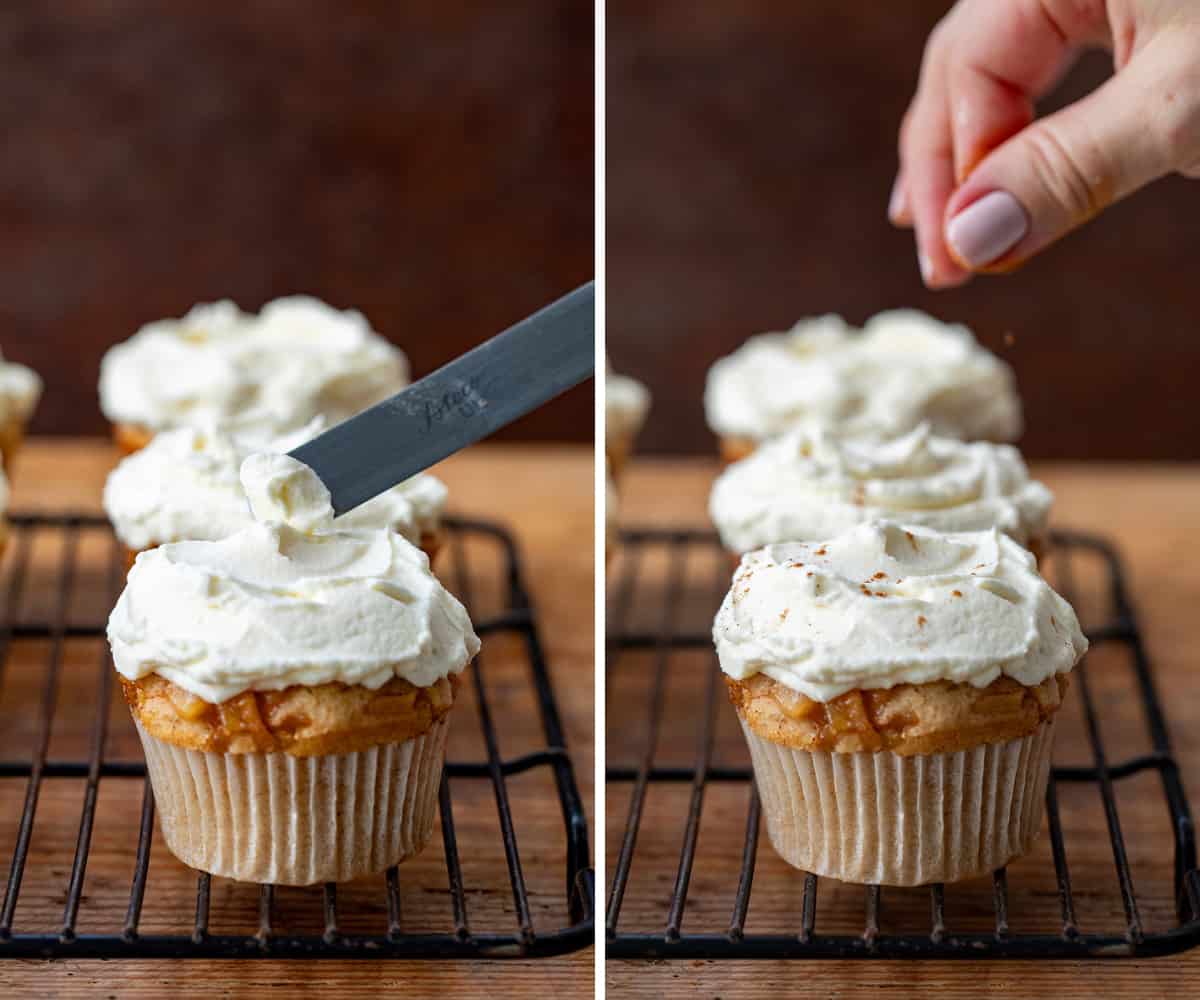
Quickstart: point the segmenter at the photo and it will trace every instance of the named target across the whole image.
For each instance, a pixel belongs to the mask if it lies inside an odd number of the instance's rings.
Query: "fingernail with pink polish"
[[[1029,218],[1023,206],[1007,191],[996,190],[975,201],[952,218],[946,226],[946,238],[949,245],[963,262],[972,268],[983,267],[999,259],[1016,245],[1029,232]]]

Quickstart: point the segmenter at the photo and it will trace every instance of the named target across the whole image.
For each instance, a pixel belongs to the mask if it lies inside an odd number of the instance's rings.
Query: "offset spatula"
[[[334,427],[289,453],[312,469],[331,492],[335,515],[343,514],[524,415],[594,374],[594,283],[589,282],[384,401]]]

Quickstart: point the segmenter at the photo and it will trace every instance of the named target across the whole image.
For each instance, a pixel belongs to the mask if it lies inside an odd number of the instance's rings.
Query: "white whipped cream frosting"
[[[866,521],[887,518],[948,531],[971,531],[998,528],[1022,544],[1044,532],[1053,496],[1043,484],[1031,479],[1020,453],[1012,446],[979,442],[971,443],[933,435],[926,422],[898,436],[847,436],[819,426],[795,428],[759,446],[750,456],[729,466],[715,481],[709,500],[709,513],[727,549],[742,553],[771,543],[829,538]]]
[[[25,423],[30,419],[43,391],[43,381],[32,369],[20,364],[6,361],[0,354],[0,424],[15,420]]]
[[[213,704],[249,690],[278,690],[293,685],[315,686],[333,681],[375,689],[397,676],[423,688],[464,669],[481,647],[464,608],[435,578],[424,553],[396,533],[384,530],[331,530],[332,514],[328,493],[306,466],[282,455],[254,455],[243,463],[242,476],[256,512],[282,520],[259,521],[221,541],[188,541],[160,546],[138,556],[107,625],[116,670],[131,680],[155,672]]]
[[[1073,609],[1039,575],[1032,555],[1000,531],[945,533],[886,521],[860,525],[828,541],[772,545],[744,555],[714,622],[713,636],[722,671],[740,680],[760,672],[814,700],[826,702],[852,689],[888,688],[903,683],[918,684],[941,680],[984,687],[1003,675],[1029,687],[1072,669],[1088,648]]]
[[[650,393],[644,384],[632,377],[614,373],[610,362],[606,364],[605,386],[606,436],[610,438],[631,438],[637,434],[643,425],[650,406]]]
[[[965,440],[1015,440],[1021,432],[1021,410],[1011,367],[979,345],[967,327],[943,323],[916,310],[895,310],[877,314],[859,331],[834,314],[800,321],[790,331],[754,335],[732,354],[717,361],[708,372],[704,401],[709,427],[719,435],[759,440],[774,436],[799,423],[811,420],[844,430],[892,433],[910,429],[927,420],[937,433]]]
[[[244,313],[230,301],[195,306],[185,317],[150,323],[128,340],[111,348],[102,359],[100,382],[101,409],[112,422],[141,426],[153,431],[216,422],[241,425],[276,434],[297,429],[317,415],[335,424],[405,387],[409,376],[406,355],[374,332],[361,314],[354,310],[339,311],[312,297],[294,296],[272,301],[257,315]]]
[[[146,447],[123,459],[108,477],[103,494],[104,508],[122,544],[136,550],[179,540],[220,540],[250,525],[254,519],[239,474],[243,462],[256,450],[284,454],[325,430],[326,422],[318,417],[299,431],[273,438],[211,426],[170,430],[157,434]],[[446,486],[431,474],[419,474],[338,518],[338,528],[386,528],[397,532],[415,544],[438,529],[447,498]]]

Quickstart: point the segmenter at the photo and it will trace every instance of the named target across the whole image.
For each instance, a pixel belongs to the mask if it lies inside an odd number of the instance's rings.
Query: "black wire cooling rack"
[[[992,880],[912,889],[849,886],[787,868],[760,839],[760,807],[742,746],[719,736],[719,674],[708,628],[730,578],[729,557],[708,532],[636,530],[624,532],[610,575],[608,656],[608,815],[626,817],[622,831],[609,830],[611,880],[606,922],[607,955],[612,958],[1055,958],[1147,956],[1177,952],[1200,944],[1200,884],[1192,819],[1120,560],[1105,540],[1072,533],[1054,534],[1050,577],[1071,602],[1100,605],[1094,616],[1081,615],[1093,648],[1071,679],[1075,729],[1061,723],[1046,801],[1047,833],[1038,852],[994,873]],[[1162,820],[1161,839],[1145,846],[1132,842],[1121,824],[1132,802],[1122,784],[1139,778],[1132,795],[1149,810]],[[1106,717],[1124,712],[1141,751],[1127,757],[1101,738]],[[649,705],[646,716],[615,708],[630,687],[638,687],[632,703]],[[767,914],[760,932],[752,904],[762,896]],[[673,728],[687,747],[668,746],[664,730]],[[721,851],[731,876],[722,884],[716,872]],[[1080,765],[1059,766],[1061,752],[1080,755]],[[712,854],[701,853],[706,838],[715,844]],[[721,813],[708,806],[720,792]],[[1138,847],[1136,878],[1130,846]],[[1135,892],[1137,881],[1158,890]]]
[[[586,821],[517,551],[510,534],[495,524],[454,519],[447,522],[447,548],[437,569],[473,613],[479,570],[468,571],[468,553],[491,547],[485,575],[495,595],[496,613],[474,620],[484,648],[470,669],[483,760],[448,760],[440,788],[440,824],[445,866],[423,865],[429,884],[411,882],[411,861],[376,878],[365,894],[361,883],[288,890],[244,885],[189,872],[154,843],[154,801],[139,752],[114,760],[107,751],[117,726],[127,727],[124,705],[113,706],[113,670],[103,640],[104,622],[124,572],[123,556],[103,519],[90,515],[12,516],[0,635],[0,737],[21,729],[30,739],[16,752],[9,741],[0,764],[0,783],[24,783],[24,792],[1,800],[21,804],[14,817],[0,816],[0,852],[11,853],[0,911],[0,957],[146,958],[150,957],[459,958],[546,957],[587,947],[593,940],[593,885]],[[566,861],[561,893],[530,891],[530,864],[522,858],[511,799],[513,784],[539,774],[562,813],[561,835],[549,855]],[[64,725],[60,715],[79,714],[78,694],[67,700],[59,692],[72,644],[84,641],[101,650],[84,712],[91,717],[87,759],[57,759],[47,754]],[[531,716],[520,732],[540,748],[519,756],[501,756],[491,663],[516,655],[525,667],[501,681],[535,704],[541,739]],[[194,879],[194,916],[185,905],[156,919],[178,927],[160,932],[144,929],[144,911],[155,901],[156,881]],[[38,813],[39,800],[56,779],[83,780],[83,795],[69,832]],[[55,927],[22,926],[22,885],[57,878],[60,889],[41,889],[45,906],[61,904]],[[511,900],[489,898],[507,893],[474,885],[465,865],[486,852],[504,855]],[[454,806],[469,785],[491,784],[502,852],[477,817],[479,803]],[[88,874],[89,855],[97,848],[128,861],[133,875],[123,886],[107,875],[98,885]],[[437,897],[444,926],[433,930],[408,930],[402,902]],[[118,816],[99,809],[113,783],[137,783],[141,810]],[[239,933],[217,931],[218,901],[241,900],[251,925]],[[79,555],[83,543],[102,545],[109,556],[104,580],[84,580]],[[40,678],[13,669],[14,652],[24,645]],[[471,727],[470,709],[456,709],[455,727]],[[73,830],[74,848],[55,861],[54,844],[68,845]],[[548,835],[545,822],[522,835]]]

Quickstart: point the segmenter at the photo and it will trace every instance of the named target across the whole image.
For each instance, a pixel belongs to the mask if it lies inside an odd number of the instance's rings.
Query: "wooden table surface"
[[[436,471],[449,486],[452,512],[502,521],[513,531],[521,549],[578,780],[590,820],[593,782],[593,459],[590,447],[481,445],[444,462]],[[0,996],[161,996],[184,991],[191,997],[242,996],[514,996],[536,992],[564,997],[591,997],[595,955],[591,949],[557,959],[503,962],[300,961],[140,961],[10,960],[0,962]],[[101,485],[116,456],[106,443],[73,438],[28,441],[16,468],[11,510],[99,510]],[[55,919],[62,906],[62,863],[69,866],[79,814],[77,800],[65,811],[57,807],[55,791],[43,792],[34,840],[47,854],[37,870],[57,877],[53,894],[28,872],[17,917],[32,922]],[[549,819],[516,810],[548,807],[544,796],[529,804],[513,791],[515,813],[532,889],[544,884],[558,890],[561,868],[537,864],[541,826],[562,838],[558,804],[551,794]],[[80,920],[100,906],[106,865],[124,864],[121,889],[127,893],[130,844],[102,845],[94,838]],[[490,878],[507,888],[502,859],[483,870],[484,861],[464,855],[464,866],[475,865],[481,894],[470,903],[483,917],[503,918],[505,892],[487,889]],[[407,920],[423,920],[433,906],[445,908],[445,897],[427,902],[418,894],[404,903]],[[12,811],[6,803],[0,821],[4,865],[12,849]],[[124,783],[107,781],[101,784],[99,824]],[[9,663],[4,700],[22,697],[22,672]],[[470,834],[474,810],[462,806],[455,791],[460,840]],[[170,880],[172,860],[155,854],[150,878]],[[144,921],[177,918],[161,900],[153,911],[149,893]],[[0,740],[14,741],[25,722],[9,714]],[[491,794],[481,782],[480,815],[495,823]],[[80,552],[80,574],[104,551],[84,545]],[[59,717],[71,718],[74,707],[60,695]],[[55,742],[79,738],[55,728]],[[90,657],[87,677],[95,676],[96,662]]]
[[[1200,589],[1197,554],[1200,549],[1200,466],[1052,464],[1035,469],[1058,496],[1053,518],[1059,526],[1102,533],[1115,540],[1124,558],[1193,811],[1200,805],[1200,686],[1196,682]],[[779,991],[820,997],[907,996],[921,992],[939,996],[1167,996],[1200,989],[1200,948],[1181,955],[1149,960],[1028,962],[1002,961],[940,962],[842,961],[800,962],[608,961],[608,997],[751,997]],[[706,795],[696,866],[682,929],[723,930],[727,924],[745,820],[745,788],[724,786]],[[624,930],[662,929],[668,892],[675,873],[688,788],[651,792],[621,918]],[[634,459],[621,490],[621,520],[627,526],[706,526],[705,502],[715,463],[697,459]],[[1167,926],[1172,919],[1164,802],[1155,778],[1117,791],[1138,896],[1150,929]],[[1062,807],[1081,922],[1107,927],[1121,919],[1109,845],[1096,804],[1073,802]],[[646,669],[623,667],[621,658],[608,681],[608,762],[627,763],[640,752]],[[769,920],[796,927],[795,874],[775,858],[764,838],[760,843],[748,930],[781,930]],[[1123,672],[1097,657],[1088,675],[1099,705],[1106,744],[1120,744],[1121,754],[1137,752],[1136,740],[1144,740],[1136,703],[1107,685]],[[696,711],[676,712],[691,671],[673,673],[656,762],[691,766],[696,754]],[[1040,866],[1032,859],[1009,870],[1013,922],[1058,914],[1052,875],[1048,889],[1037,882],[1049,868],[1048,853]],[[744,764],[744,750],[728,705],[720,698],[714,763]],[[899,891],[884,895],[884,920],[928,928],[928,902]],[[610,873],[628,809],[629,785],[608,788],[606,854]],[[947,918],[951,931],[979,917],[964,900],[971,891],[947,889]],[[823,882],[818,898],[818,933],[826,913],[834,922],[846,897],[835,883]],[[1061,729],[1055,757],[1084,753],[1076,711]],[[688,564],[688,578],[708,574],[696,559]],[[641,581],[635,605],[655,603],[642,597]],[[643,562],[641,580],[656,573]],[[858,914],[862,894],[850,893]],[[1075,836],[1075,830],[1095,831],[1095,836]],[[620,572],[619,554],[609,572]],[[615,712],[614,703],[635,708]]]

